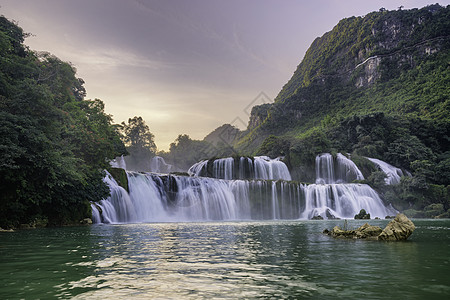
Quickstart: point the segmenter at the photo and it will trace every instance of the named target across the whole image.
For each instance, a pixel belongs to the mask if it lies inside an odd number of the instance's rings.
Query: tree
[[[149,171],[151,158],[155,156],[157,149],[154,139],[154,135],[150,131],[144,120],[140,117],[135,116],[135,117],[128,119],[128,123],[122,122],[121,127],[122,139],[130,156],[126,159],[127,169],[139,171]]]
[[[170,150],[169,154],[167,158],[170,163],[183,170],[188,170],[190,166],[199,161],[204,159],[208,159],[217,154],[217,148],[208,142],[204,141],[190,139],[189,135],[184,134],[180,134],[174,142],[170,144]]]
[[[76,77],[76,70],[70,65],[49,54],[38,54],[31,51],[22,44],[25,36],[19,26],[0,16],[0,147],[2,154],[0,158],[0,201],[0,227],[16,227],[20,224],[34,224],[39,220],[46,220],[40,224],[48,223],[57,225],[77,222],[83,218],[90,217],[90,201],[98,201],[107,196],[110,191],[103,181],[104,174],[103,170],[109,165],[108,160],[126,152],[110,116],[104,113],[104,103],[100,100],[84,100],[85,92],[82,79]]]

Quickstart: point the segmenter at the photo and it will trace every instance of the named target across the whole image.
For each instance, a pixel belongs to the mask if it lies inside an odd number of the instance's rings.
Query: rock
[[[81,219],[80,224],[87,225],[93,224],[93,223],[92,219],[88,218],[86,218],[82,220]]]
[[[122,187],[128,192],[129,192],[128,182],[128,178],[125,170],[121,168],[110,168],[108,171],[118,184]]]
[[[366,209],[361,209],[359,213],[353,217],[355,218],[353,219],[370,219],[370,214],[369,214],[364,210]]]
[[[364,239],[369,239],[376,240],[378,236],[382,231],[381,227],[369,225],[370,224],[366,223],[365,224],[354,230],[344,230],[337,226],[334,227],[331,232],[326,229],[325,229],[323,233],[326,234],[330,235],[336,238],[341,238]]]
[[[393,241],[400,241],[405,240],[412,234],[415,229],[413,222],[407,218],[404,214],[397,214],[397,216],[391,221],[388,224],[378,237],[378,240]]]
[[[14,232],[14,230],[12,229],[4,229],[0,227],[0,232]]]
[[[330,232],[327,228],[322,233],[332,236],[336,238],[350,238],[355,239],[376,240],[395,241],[399,241],[406,240],[412,233],[415,229],[415,227],[411,220],[410,220],[403,214],[398,214],[393,220],[389,222],[387,226],[383,230],[378,226],[373,226],[366,223],[357,229],[353,230],[344,230],[337,226],[335,226]],[[345,222],[344,224],[345,228],[346,226]]]
[[[311,220],[323,220],[323,217],[319,215],[317,215],[313,217],[312,216]]]
[[[385,216],[385,219],[394,219],[395,217],[396,216],[391,216],[387,215],[389,216]]]
[[[354,238],[355,234],[355,231],[353,230],[344,230],[339,227],[340,226],[335,226],[330,233],[331,236],[339,238]]]
[[[332,220],[336,220],[341,219],[337,217],[332,214],[330,209],[327,209],[326,212],[327,219]]]
[[[370,225],[367,223],[366,223],[360,227],[356,230],[355,229],[356,238],[361,239],[377,239],[378,236],[382,233],[382,229],[378,226],[374,226]]]

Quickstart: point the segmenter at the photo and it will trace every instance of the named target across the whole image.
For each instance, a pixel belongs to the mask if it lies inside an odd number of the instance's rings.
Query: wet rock
[[[331,230],[330,235],[337,238],[354,238],[355,236],[355,230],[344,230],[339,227],[340,226],[336,226]]]
[[[374,226],[370,225],[367,223],[366,223],[360,227],[356,230],[356,238],[361,239],[377,239],[377,237],[381,234],[382,230],[379,226]]]
[[[311,220],[323,220],[323,217],[319,215],[317,215],[313,217],[312,216]]]
[[[14,232],[14,230],[12,229],[4,229],[0,227],[0,232]]]
[[[81,219],[80,224],[84,225],[88,225],[93,224],[93,223],[92,219],[88,218],[86,218],[82,220]]]
[[[378,236],[382,231],[381,227],[369,225],[370,224],[366,223],[365,224],[354,230],[346,230],[342,229],[338,226],[334,227],[331,232],[327,230],[324,230],[324,233],[332,236],[336,238],[341,238],[364,239],[369,239],[376,240]]]
[[[326,212],[327,219],[332,220],[336,220],[341,219],[333,215],[330,209],[327,209]]]
[[[378,237],[378,240],[395,241],[400,241],[405,240],[412,234],[415,229],[413,222],[407,218],[404,214],[399,214],[392,220],[388,224]]]
[[[413,222],[407,218],[404,214],[398,214],[393,220],[389,222],[385,229],[382,229],[378,226],[373,226],[366,223],[358,228],[353,230],[347,230],[344,222],[345,229],[341,229],[339,226],[335,226],[330,232],[327,228],[322,233],[332,236],[336,238],[348,238],[355,239],[376,240],[395,241],[399,241],[406,240],[412,233],[415,229]]]
[[[370,219],[370,214],[365,211],[365,209],[361,209],[359,213],[353,217],[355,218],[353,219]]]

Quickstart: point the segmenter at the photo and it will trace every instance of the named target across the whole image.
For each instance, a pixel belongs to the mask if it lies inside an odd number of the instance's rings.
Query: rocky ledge
[[[366,223],[358,228],[354,230],[350,230],[342,229],[338,226],[336,226],[330,231],[326,228],[323,233],[331,236],[337,238],[343,238],[360,239],[373,240],[396,241],[404,241],[412,234],[415,229],[413,222],[407,218],[404,214],[398,214],[392,221],[391,220],[383,230],[378,226],[373,226]]]

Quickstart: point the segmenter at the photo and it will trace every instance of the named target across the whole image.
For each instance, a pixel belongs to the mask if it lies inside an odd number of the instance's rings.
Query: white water
[[[317,156],[316,159],[316,183],[319,184],[348,183],[356,180],[364,180],[364,176],[358,168],[355,163],[341,153],[337,154],[335,159],[331,154],[327,153],[322,154]]]
[[[387,176],[385,179],[386,184],[390,185],[395,184],[399,184],[401,179],[401,177],[405,176],[405,175],[402,170],[387,163],[378,159],[372,158],[368,158],[367,156],[367,160],[368,159],[378,166]]]
[[[112,192],[111,197],[98,203],[102,210],[103,219],[94,218],[94,222],[115,223],[177,221],[239,220],[305,219],[320,215],[325,219],[334,217],[341,218],[353,218],[362,207],[374,217],[383,218],[387,215],[396,214],[393,209],[385,207],[378,195],[368,185],[358,184],[317,184],[307,185],[283,181],[245,180],[225,180],[202,177],[175,176],[171,175],[144,174],[128,172],[130,192],[129,194],[112,179],[108,179]],[[93,205],[93,211],[98,209]]]
[[[391,207],[386,207],[376,192],[369,185],[346,183],[358,179],[364,179],[363,175],[354,163],[344,155],[338,154],[335,159],[331,154],[326,153],[316,156],[316,184],[308,185],[287,181],[291,179],[287,166],[279,159],[273,159],[263,156],[252,159],[247,157],[218,159],[213,161],[202,161],[192,166],[188,172],[194,176],[181,176],[147,173],[127,172],[129,193],[119,185],[108,173],[104,180],[110,186],[111,196],[97,203],[92,205],[94,223],[164,222],[170,221],[244,220],[310,219],[319,215],[325,219],[334,218],[352,218],[363,208],[374,217],[383,218],[387,215],[393,215],[397,212]],[[392,171],[398,169],[380,161],[384,167]],[[212,178],[202,176],[212,169]],[[248,180],[232,179],[236,177],[245,178],[257,178]],[[376,163],[376,159],[370,159]]]
[[[159,156],[155,156],[151,159],[150,166],[150,172],[161,173],[168,173],[177,171],[177,168],[170,164],[167,164],[164,159],[164,158]]]
[[[188,172],[190,175],[197,176],[211,177],[213,178],[230,180],[233,179],[253,179],[276,180],[285,180],[290,181],[291,177],[288,169],[285,163],[281,161],[281,158],[272,159],[266,156],[258,156],[253,159],[246,157],[240,157],[238,162],[236,163],[235,158],[229,157],[228,158],[216,159],[212,161],[204,160],[193,165]],[[212,167],[209,174],[208,171],[208,164],[212,163]]]

